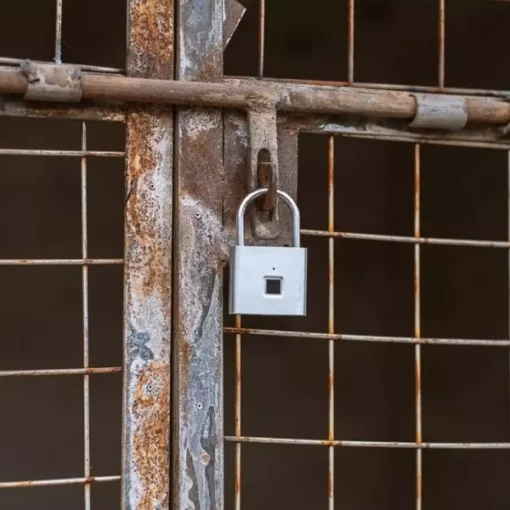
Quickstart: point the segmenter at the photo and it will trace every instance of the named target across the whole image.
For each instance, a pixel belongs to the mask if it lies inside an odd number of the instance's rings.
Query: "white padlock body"
[[[244,315],[297,316],[306,316],[307,248],[279,247],[233,246],[230,267],[230,313]]]

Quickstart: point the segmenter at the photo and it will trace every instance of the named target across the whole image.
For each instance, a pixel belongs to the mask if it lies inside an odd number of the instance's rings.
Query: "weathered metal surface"
[[[21,66],[21,70],[27,79],[28,85],[24,97],[25,100],[35,101],[74,102],[80,102],[82,97],[81,80],[80,82],[81,70],[77,67],[69,65],[55,65],[35,64],[30,61],[25,61]]]
[[[259,188],[260,171],[260,164],[270,163],[272,178],[278,188],[279,179],[278,162],[277,119],[276,108],[267,108],[253,109],[248,112],[249,134],[249,140],[248,144],[249,152],[247,173],[247,191],[251,192]],[[262,239],[276,239],[279,235],[279,202],[273,199],[274,207],[272,211],[262,210],[256,206],[251,208],[251,216],[253,232],[256,237]]]
[[[505,127],[490,127],[471,125],[460,131],[433,131],[411,129],[407,121],[395,119],[380,119],[376,118],[366,119],[355,117],[333,116],[324,116],[318,115],[305,117],[301,116],[288,115],[280,120],[289,127],[293,126],[300,131],[311,133],[336,134],[351,137],[420,143],[429,144],[490,148],[495,149],[509,149],[510,141]]]
[[[135,107],[128,111],[127,126],[127,149],[125,227],[124,397],[123,423],[122,510],[169,509],[170,465],[170,385],[172,222],[172,193],[173,119],[171,110],[146,107]],[[172,79],[173,9],[171,0],[130,0],[128,7],[128,75],[165,79]]]
[[[223,35],[223,49],[225,49],[229,43],[238,26],[244,15],[246,11],[246,8],[236,0],[225,0],[224,8],[225,8],[224,20]]]
[[[109,67],[84,64],[79,64],[80,69],[85,72],[106,73],[112,73],[121,74],[125,73],[125,69]],[[0,65],[13,66],[18,66],[22,65],[25,60],[16,58],[6,57],[0,57]],[[34,60],[31,61],[37,64],[45,62]],[[78,66],[78,64],[68,63],[74,66]]]
[[[199,75],[198,82],[188,84],[183,81],[172,81],[165,79],[154,79],[132,78],[109,74],[82,74],[81,83],[84,98],[93,100],[195,105],[217,107],[230,107],[248,110],[273,103],[281,111],[305,113],[339,114],[353,116],[382,117],[413,120],[416,115],[415,89],[402,90],[383,89],[355,86],[339,86],[308,84],[265,80],[261,81],[228,79],[220,83],[209,83]],[[498,97],[479,97],[475,95],[465,95],[461,93],[449,97],[464,101],[469,123],[481,123],[493,125],[505,125],[510,123],[510,104]],[[8,67],[0,69],[0,92],[8,94],[25,94],[28,84],[27,80],[21,71]],[[200,73],[207,73],[207,66],[200,64]],[[199,57],[190,50],[191,54],[184,58]],[[136,55],[131,57],[136,61]]]
[[[79,105],[69,105],[54,103],[28,103],[21,100],[6,96],[0,95],[0,116],[35,118],[48,118],[90,120],[124,122],[126,117],[125,112],[126,108],[122,105],[93,105],[81,102]]]
[[[177,184],[176,249],[176,263],[174,321],[174,390],[173,449],[174,454],[173,487],[174,509],[179,510],[223,510],[223,430],[222,287],[223,267],[227,257],[227,248],[223,245],[222,204],[224,187],[223,156],[223,126],[221,109],[216,108],[181,108],[178,113],[176,159]],[[224,7],[223,0],[204,0],[197,2],[179,0],[179,30],[178,79],[187,82],[198,80],[207,81],[222,80],[223,19]]]
[[[247,117],[245,113],[232,110],[228,110],[224,115],[224,140],[225,154],[229,154],[225,161],[225,178],[227,185],[224,197],[223,215],[225,228],[228,233],[228,238],[232,244],[235,237],[235,221],[238,207],[244,197],[248,192],[248,183],[246,177],[248,162],[250,156],[249,145],[249,130]],[[284,122],[278,124],[277,137],[279,172],[278,188],[290,194],[294,200],[297,200],[298,151],[298,143],[299,129],[294,125]],[[278,225],[279,237],[271,240],[270,244],[277,246],[289,245],[292,241],[292,223],[290,214],[286,206],[279,209],[279,221]],[[247,243],[252,244],[264,245],[269,244],[267,240],[254,238],[252,229],[246,229],[247,235]]]
[[[409,126],[414,129],[421,129],[425,128],[430,129],[457,130],[462,129],[466,126],[468,118],[466,107],[466,102],[463,98],[453,97],[443,95],[423,94],[416,93],[412,95],[416,98],[416,114]]]

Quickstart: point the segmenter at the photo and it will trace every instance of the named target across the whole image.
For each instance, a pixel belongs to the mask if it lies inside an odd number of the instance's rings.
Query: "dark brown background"
[[[0,480],[83,476],[83,385],[80,376],[30,379],[0,379]],[[250,336],[243,343],[243,435],[324,439],[327,433],[327,342]],[[82,363],[80,268],[0,268],[0,369],[79,367]],[[423,348],[423,424],[425,441],[510,441],[508,354],[507,349],[427,346]],[[80,172],[78,159],[0,157],[0,258],[80,257]],[[507,251],[424,246],[422,250],[422,326],[423,336],[508,339],[508,255]],[[507,240],[507,153],[498,151],[425,146],[422,151],[422,232],[423,236]],[[414,441],[414,357],[412,345],[336,344],[336,434],[339,439]],[[413,335],[413,247],[406,245],[341,240],[336,242],[336,332],[381,335]],[[336,143],[336,230],[404,235],[413,234],[413,148],[406,144],[338,139]],[[437,84],[437,3],[433,0],[357,0],[355,79],[359,81],[429,85]],[[267,0],[266,76],[343,81],[347,77],[346,0]],[[510,74],[505,58],[509,44],[510,4],[489,0],[448,0],[445,77],[448,86],[509,89]],[[248,445],[243,448],[243,509],[327,508],[327,448]],[[424,508],[506,509],[510,500],[510,454],[506,451],[424,451]],[[353,510],[404,510],[414,506],[415,454],[411,450],[338,449],[336,455],[336,508]],[[125,0],[64,0],[63,59],[68,62],[124,67]],[[89,250],[92,257],[122,257],[123,161],[89,159]],[[122,319],[122,271],[120,267],[90,268],[91,362],[92,366],[121,365]],[[51,61],[53,57],[54,0],[34,0],[30,2],[5,2],[0,17],[0,55]],[[92,460],[93,476],[120,473],[120,375],[105,375],[91,378]],[[300,146],[300,203],[305,228],[327,229],[327,138],[305,135]],[[303,239],[309,250],[309,317],[298,320],[245,320],[245,325],[327,332],[327,239]],[[0,122],[0,147],[80,149],[80,123],[2,118]],[[83,508],[83,487],[0,490],[0,507],[14,510]],[[255,75],[257,70],[256,1],[245,0],[249,11],[226,52],[226,75]],[[89,149],[123,149],[123,126],[90,123]],[[233,338],[226,336],[226,434],[233,433]],[[93,510],[119,509],[119,484],[96,485],[92,488]],[[233,508],[233,447],[227,445],[227,508]]]

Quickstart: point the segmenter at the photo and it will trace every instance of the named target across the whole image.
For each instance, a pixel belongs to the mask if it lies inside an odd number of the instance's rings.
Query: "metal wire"
[[[121,480],[121,476],[91,477],[90,403],[90,375],[107,374],[122,372],[122,367],[90,367],[89,352],[89,290],[88,265],[120,265],[124,263],[123,259],[88,259],[87,207],[87,157],[123,157],[125,152],[104,152],[87,150],[87,126],[84,120],[81,124],[81,151],[57,151],[14,149],[0,149],[0,155],[19,156],[68,156],[81,158],[81,243],[82,259],[6,259],[0,260],[0,266],[82,266],[83,358],[83,368],[28,370],[10,370],[0,371],[0,378],[11,377],[30,377],[78,375],[83,377],[84,441],[84,478],[78,478],[1,482],[0,489],[67,485],[74,484],[84,484],[84,510],[91,510],[91,483],[98,482],[109,482]],[[61,0],[57,5],[61,21]]]
[[[335,395],[334,391],[335,379],[335,342],[331,338],[328,343],[328,378],[329,382],[328,387],[329,392],[328,399],[329,416],[328,437],[329,441],[334,441],[335,437]],[[328,243],[328,287],[329,291],[328,300],[328,334],[334,334],[335,325],[334,316],[335,293],[334,280],[335,271],[334,256],[334,238],[329,236]],[[328,175],[328,232],[334,232],[334,184],[335,162],[335,137],[330,135],[329,140]],[[329,488],[329,510],[334,510],[335,502],[335,478],[334,474],[335,456],[334,448],[331,446],[329,450],[328,484]]]
[[[121,265],[124,263],[123,259],[0,259],[0,266],[78,266],[101,265]]]
[[[44,150],[22,149],[6,149],[0,148],[0,156],[34,156],[39,157],[43,156],[54,157],[74,157],[81,158],[86,157],[121,158],[125,157],[125,153],[122,151],[93,151],[81,150],[77,151],[55,150]]]
[[[470,450],[510,450],[510,443],[460,443],[418,442],[361,441],[339,440],[332,441],[326,440],[300,439],[290,438],[256,437],[244,437],[226,436],[225,440],[229,442],[240,443],[274,444],[277,445],[290,445],[336,447],[365,448],[382,448],[419,449]]]
[[[14,370],[0,371],[0,377],[30,377],[53,376],[85,375],[109,374],[122,372],[122,367],[102,367],[100,368],[82,368],[74,369],[34,370]]]
[[[354,70],[355,42],[355,0],[349,0],[348,5],[348,83],[352,85],[354,82]]]
[[[236,362],[235,381],[235,433],[236,437],[241,437],[241,411],[242,367],[242,339],[241,334],[236,334],[235,357]],[[241,465],[242,456],[241,447],[241,443],[236,443],[235,448],[235,510],[241,510],[241,478],[242,474]],[[241,316],[236,314],[235,321],[236,328],[241,328]]]
[[[510,340],[484,339],[433,338],[417,338],[411,337],[389,336],[358,335],[346,334],[332,334],[296,331],[288,331],[264,329],[225,327],[224,334],[234,334],[294,338],[303,338],[311,340],[326,340],[379,343],[416,344],[423,345],[464,346],[505,347],[510,347]]]
[[[89,72],[103,73],[124,74],[125,70],[121,68],[117,68],[98,66],[83,64],[71,64],[78,66],[82,71]],[[14,66],[18,66],[22,64],[25,60],[16,58],[6,57],[0,57],[0,65]],[[40,61],[33,61],[37,63]]]
[[[38,480],[7,482],[0,482],[0,489],[20,488],[37,487],[59,486],[70,485],[76,485],[98,483],[113,482],[118,481],[122,478],[119,476],[102,476],[100,477],[78,478],[56,479]]]
[[[358,240],[389,242],[416,244],[425,244],[468,247],[489,248],[497,248],[510,249],[510,241],[495,241],[473,240],[461,239],[431,238],[386,235],[340,232],[332,232],[326,231],[302,229],[301,235],[308,236],[331,237]]]
[[[439,88],[440,90],[444,89],[445,85],[445,0],[439,0],[439,18],[438,23],[439,45],[438,74]]]
[[[55,53],[54,60],[56,64],[62,64],[62,22],[63,4],[63,0],[56,0],[56,15],[55,38]]]
[[[88,303],[89,299],[88,286],[88,265],[82,265],[82,286],[83,294],[82,298],[83,312],[83,364],[85,370],[89,368],[89,308]],[[84,378],[84,475],[87,480],[90,476],[90,385],[89,374],[85,373]],[[81,213],[82,235],[82,256],[85,261],[88,257],[88,240],[87,217],[87,156],[81,158]],[[85,510],[90,510],[91,503],[90,490],[90,484],[86,482],[84,490],[85,506]],[[87,126],[85,122],[82,122],[82,151],[86,152],[87,146]]]
[[[266,4],[265,0],[259,0],[259,13],[258,36],[258,77],[261,78],[264,76],[265,54],[265,24],[266,8]]]
[[[415,439],[417,444],[422,444],[422,395],[421,372],[421,346],[418,342],[415,346]],[[414,334],[416,339],[421,339],[421,260],[420,256],[421,245],[417,243],[414,247]],[[421,198],[420,188],[421,180],[421,154],[420,145],[416,143],[414,153],[414,234],[416,238],[420,238]],[[417,449],[416,454],[416,510],[421,510],[422,506],[422,475],[423,471],[422,460],[422,453],[421,449]]]

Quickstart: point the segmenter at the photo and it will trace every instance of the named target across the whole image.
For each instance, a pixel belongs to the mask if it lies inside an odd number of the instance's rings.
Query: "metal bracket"
[[[249,146],[248,177],[247,188],[249,193],[261,187],[268,187],[270,192],[253,207],[251,215],[253,235],[259,239],[275,239],[279,237],[279,228],[278,224],[279,216],[276,194],[279,180],[278,165],[277,118],[275,106],[271,107],[259,107],[249,110],[248,114],[249,132]]]
[[[237,28],[241,20],[246,12],[246,8],[236,0],[226,0],[224,4],[225,13],[224,16],[223,41],[223,49],[225,50]]]
[[[37,64],[30,61],[26,61],[21,64],[21,70],[28,80],[28,86],[24,98],[26,100],[64,102],[80,102],[82,98],[81,75],[81,71],[79,67],[71,65]]]
[[[418,128],[452,130],[459,130],[465,127],[468,119],[466,103],[464,98],[445,95],[431,94],[413,94],[416,101],[416,114],[409,126],[412,128]]]

